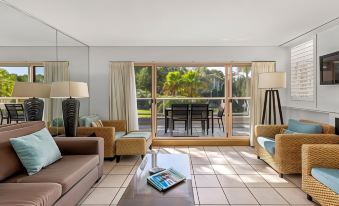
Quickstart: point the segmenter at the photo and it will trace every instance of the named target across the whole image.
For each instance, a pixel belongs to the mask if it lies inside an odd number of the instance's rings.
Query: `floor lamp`
[[[79,116],[80,102],[77,98],[85,98],[89,97],[88,87],[87,83],[81,82],[64,81],[62,82],[53,82],[51,88],[51,95],[50,93],[51,98],[67,98],[62,101],[63,120],[64,122],[65,136],[70,137],[75,137],[78,124]]]
[[[276,107],[278,107],[278,110],[281,124],[284,124],[283,119],[281,105],[280,101],[279,90],[277,89],[286,88],[286,73],[284,72],[269,72],[267,73],[263,73],[259,74],[259,81],[258,88],[261,89],[266,89],[265,94],[264,106],[263,111],[261,124],[265,124],[267,106],[268,104],[268,124],[272,123],[272,111],[273,109],[273,114],[274,124],[276,124],[277,120]],[[276,104],[277,101],[277,106]]]
[[[30,97],[24,101],[24,109],[26,121],[42,121],[44,108],[44,101],[38,98],[49,98],[50,96],[50,85],[48,84],[37,83],[23,82],[15,82],[13,90],[12,97]]]

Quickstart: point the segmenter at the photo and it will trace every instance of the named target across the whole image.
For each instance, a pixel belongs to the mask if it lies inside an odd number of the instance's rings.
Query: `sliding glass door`
[[[141,131],[152,131],[155,137],[160,138],[222,138],[236,136],[248,136],[250,131],[249,124],[250,87],[251,73],[250,65],[244,64],[210,65],[162,64],[148,64],[140,65],[136,64],[135,69],[138,109],[139,126]],[[195,111],[198,106],[203,106],[205,112]],[[179,109],[175,109],[178,105],[183,108]]]

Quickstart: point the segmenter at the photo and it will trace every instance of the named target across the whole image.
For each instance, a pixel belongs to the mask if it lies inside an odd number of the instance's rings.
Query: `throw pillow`
[[[321,125],[317,124],[308,123],[302,122],[296,120],[290,119],[288,122],[288,130],[298,133],[313,134],[320,134],[322,133],[322,129]]]
[[[98,122],[91,122],[91,127],[99,127],[97,123]]]
[[[281,129],[280,134],[301,134],[287,129]]]
[[[62,158],[60,151],[52,136],[46,128],[45,128],[37,132],[24,136],[10,139],[10,142],[23,165],[27,169],[28,175],[32,175],[37,173],[43,168],[49,165]]]

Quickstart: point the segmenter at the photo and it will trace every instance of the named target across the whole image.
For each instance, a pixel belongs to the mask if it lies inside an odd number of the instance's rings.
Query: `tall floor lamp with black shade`
[[[53,82],[51,88],[51,92],[50,94],[51,98],[66,98],[62,102],[63,119],[64,123],[65,135],[68,137],[75,137],[78,124],[79,116],[80,102],[77,98],[85,98],[89,97],[88,87],[87,83],[83,82],[64,81],[62,82]]]
[[[279,91],[278,89],[286,88],[286,73],[284,72],[266,72],[268,73],[263,73],[259,74],[259,81],[258,88],[261,89],[266,89],[265,93],[265,97],[261,124],[265,124],[267,107],[268,104],[268,124],[272,124],[272,109],[273,111],[273,116],[274,124],[277,124],[277,116],[276,109],[278,109],[280,119],[280,123],[284,125],[283,119],[280,98]]]
[[[12,97],[22,97],[26,98],[28,97],[29,98],[24,101],[23,107],[24,105],[24,110],[26,121],[42,121],[43,117],[44,105],[44,100],[40,99],[41,98],[49,98],[50,96],[50,90],[51,86],[48,84],[39,83],[25,82],[16,82],[14,85],[13,91],[12,93]]]

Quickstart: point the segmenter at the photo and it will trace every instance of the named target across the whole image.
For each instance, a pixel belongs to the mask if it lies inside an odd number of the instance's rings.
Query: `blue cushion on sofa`
[[[271,138],[263,137],[259,137],[258,136],[257,141],[259,144],[261,146],[268,152],[272,155],[276,154],[275,153],[275,140]]]
[[[327,168],[312,168],[311,173],[312,176],[320,182],[338,194],[339,194],[339,169]]]
[[[125,134],[126,136],[126,132],[117,131],[119,132],[115,132],[115,140],[116,140],[124,136]]]
[[[81,116],[79,119],[79,126],[82,127],[91,127],[92,122],[95,122],[99,120],[100,119],[98,115],[91,115],[89,116]]]
[[[48,166],[62,157],[60,151],[53,138],[49,132],[45,127],[44,129],[28,135],[20,137],[10,139],[10,143],[11,143],[14,149],[23,165],[26,169],[29,175],[32,175],[40,171],[44,167]]]
[[[288,130],[298,133],[313,134],[320,134],[322,133],[322,129],[321,125],[318,124],[306,123],[291,119],[289,119],[288,122]]]
[[[145,132],[135,131],[131,131],[133,132],[129,132],[126,136],[125,134],[124,138],[143,138],[147,140],[151,137],[151,132]]]

